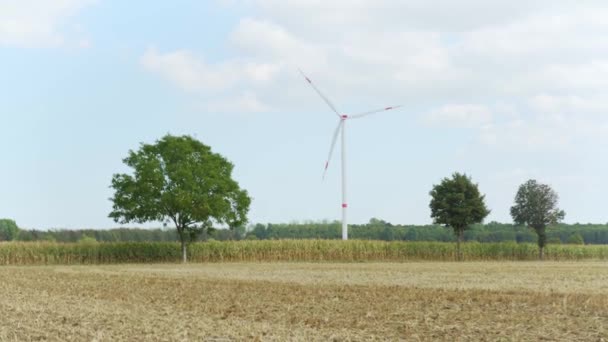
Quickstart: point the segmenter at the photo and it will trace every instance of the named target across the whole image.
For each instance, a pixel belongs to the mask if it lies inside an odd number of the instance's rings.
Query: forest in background
[[[138,228],[82,229],[71,230],[65,229],[40,230],[30,229],[19,229],[17,233],[6,233],[0,225],[0,240],[74,242],[86,240],[107,241],[179,241],[175,228],[162,228],[148,229]],[[231,240],[254,239],[260,240],[273,239],[341,239],[341,225],[339,221],[321,221],[323,222],[253,224],[231,230],[227,229],[216,229],[201,235],[198,240]],[[380,219],[372,218],[367,224],[354,224],[349,226],[349,235],[350,239],[396,241],[431,241],[450,242],[455,240],[452,230],[438,225],[395,225]],[[523,226],[494,222],[472,225],[465,233],[465,241],[492,242],[536,242],[537,236],[533,230]],[[559,224],[548,229],[549,243],[596,244],[608,244],[608,224]]]

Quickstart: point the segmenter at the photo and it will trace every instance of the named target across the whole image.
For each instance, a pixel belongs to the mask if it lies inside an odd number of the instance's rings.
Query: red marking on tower
[[[342,206],[342,208],[347,208],[347,204],[345,203],[343,203]]]

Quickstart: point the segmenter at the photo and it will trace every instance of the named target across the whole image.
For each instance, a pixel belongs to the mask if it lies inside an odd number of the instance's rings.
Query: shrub
[[[574,233],[569,237],[567,242],[568,244],[583,245],[585,244],[583,237],[578,233]]]

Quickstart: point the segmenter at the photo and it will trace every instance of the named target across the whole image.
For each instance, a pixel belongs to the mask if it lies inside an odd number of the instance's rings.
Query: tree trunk
[[[542,227],[536,227],[535,229],[538,235],[539,256],[539,260],[544,260],[544,248],[546,245],[547,241],[546,230],[544,226]]]
[[[463,259],[461,248],[461,243],[463,240],[463,230],[458,230],[457,237],[457,255],[458,261],[462,261]]]
[[[187,263],[187,247],[185,239],[182,238],[181,241],[182,258],[182,262],[185,263]]]
[[[186,237],[184,236],[186,233],[182,227],[181,229],[178,225],[177,229],[181,244],[182,258],[182,263],[187,263],[187,244]]]

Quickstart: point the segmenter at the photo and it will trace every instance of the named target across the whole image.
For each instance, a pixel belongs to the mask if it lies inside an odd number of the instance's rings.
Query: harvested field
[[[245,340],[451,340],[500,341],[523,340],[608,341],[608,265],[604,262],[482,262],[454,263],[223,263],[182,265],[20,266],[0,267],[0,341],[56,340],[139,341],[209,340],[216,341]]]

